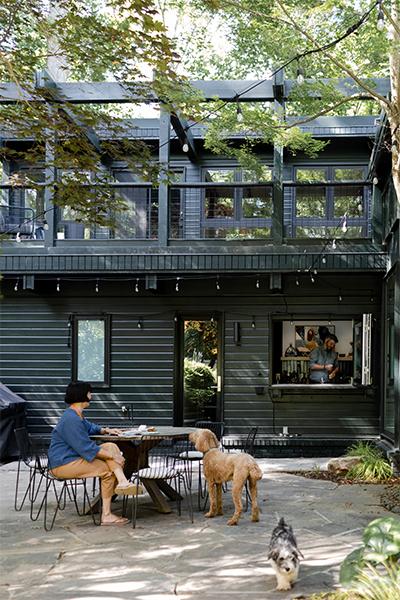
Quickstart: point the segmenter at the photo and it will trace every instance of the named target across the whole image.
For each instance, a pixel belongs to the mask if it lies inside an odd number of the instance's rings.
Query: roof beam
[[[116,82],[56,82],[56,93],[53,98],[54,102],[77,104],[152,102],[160,101],[143,82],[128,82],[124,84]],[[276,91],[276,82],[271,78],[270,80],[262,80],[192,81],[193,87],[202,92],[206,101],[214,101],[218,98],[224,101],[241,102],[274,101],[274,86]],[[45,99],[35,97],[20,85],[13,83],[0,83],[0,104],[12,104],[24,101],[45,101]],[[338,91],[346,96],[357,94],[366,99],[371,97],[350,78],[342,79],[320,79],[317,83],[334,84]],[[368,79],[368,86],[374,85],[374,90],[385,97],[390,91],[390,78]],[[284,83],[284,96],[281,100],[289,100],[291,90],[297,85],[296,80],[286,79]],[[309,91],[312,97],[318,98],[318,92]],[[308,78],[307,82],[311,83],[316,81]]]
[[[183,147],[186,143],[188,147],[187,155],[192,162],[198,162],[198,157],[197,152],[195,146],[194,139],[188,122],[177,113],[171,113],[171,123],[179,140]]]

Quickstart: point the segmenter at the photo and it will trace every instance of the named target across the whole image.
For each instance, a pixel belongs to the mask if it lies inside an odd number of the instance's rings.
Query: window
[[[361,166],[353,167],[300,167],[296,169],[295,176],[296,185],[293,192],[292,225],[293,237],[309,237],[313,238],[330,237],[339,238],[344,237],[349,238],[368,237],[368,221],[370,209],[370,186],[350,182],[361,182],[365,180],[366,174],[365,168]],[[344,185],[337,185],[340,181]],[[286,226],[290,226],[287,221]]]
[[[97,387],[108,387],[110,383],[110,320],[108,316],[85,316],[79,317],[75,316],[73,322],[73,341],[72,364],[72,375],[74,380],[86,381]]]
[[[355,320],[326,320],[318,318],[305,321],[293,318],[289,321],[277,320],[273,322],[273,384],[310,384],[310,355],[313,350],[323,343],[325,334],[333,334],[337,340],[335,350],[337,357],[339,370],[332,384],[353,384],[370,385],[372,380],[371,375],[371,315],[367,314]]]
[[[205,237],[229,239],[253,239],[269,237],[270,233],[273,208],[272,199],[272,172],[269,166],[262,165],[258,171],[234,168],[208,168],[204,174],[205,181],[220,184],[226,184],[223,186],[209,187],[205,189],[204,198],[203,221]],[[265,182],[265,186],[246,186],[246,183],[253,184],[261,184]],[[232,183],[232,188],[228,185]]]

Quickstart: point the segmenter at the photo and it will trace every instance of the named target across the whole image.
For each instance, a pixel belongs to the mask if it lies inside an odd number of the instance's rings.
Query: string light
[[[216,280],[216,290],[219,291],[220,291],[220,290],[219,275]]]
[[[174,322],[177,323],[178,321],[178,317],[176,314],[174,317]]]
[[[379,10],[378,8],[377,26],[376,24],[378,30],[381,31],[385,28],[384,14],[383,11],[382,7],[382,3],[380,0],[378,3]]]
[[[19,231],[16,235],[15,241],[19,243],[20,241],[21,243],[21,235]]]
[[[239,102],[237,102],[237,120],[239,123],[243,122],[243,118],[244,119],[242,110],[239,104]]]
[[[337,247],[336,243],[336,239],[333,239],[332,244],[332,248],[334,251]]]
[[[310,277],[311,283],[315,283],[315,279],[312,273],[310,271]]]
[[[99,279],[97,279],[96,282],[95,288],[95,292],[98,293],[99,291]]]
[[[317,275],[318,273],[317,269],[314,269],[313,271],[314,275]]]
[[[255,317],[253,315],[252,319],[251,326],[254,330],[256,327]]]
[[[298,85],[303,85],[305,81],[304,75],[304,71],[299,65],[297,69],[296,80]]]
[[[299,286],[300,284],[298,276],[296,279],[296,286]]]
[[[57,292],[60,292],[60,278],[57,278],[57,282],[56,289]]]
[[[338,300],[338,302],[342,302],[343,298],[342,299],[341,291],[339,291]]]
[[[185,153],[188,153],[189,151],[189,146],[187,142],[185,142],[182,147],[182,151]]]
[[[376,186],[378,185],[379,181],[377,177],[375,176],[372,181],[373,185]]]
[[[14,288],[14,291],[17,292],[19,288],[19,278],[17,278]]]
[[[260,282],[258,278],[256,281],[256,288],[259,289],[260,287]]]
[[[327,260],[325,256],[323,256],[322,259],[322,263],[325,264],[326,264]]]
[[[293,316],[293,314],[291,314],[290,317],[290,325],[294,325]]]
[[[139,278],[136,278],[135,291],[135,293],[138,293],[139,291]]]
[[[140,316],[137,322],[137,327],[138,329],[142,329],[143,327],[143,318],[141,317]]]
[[[347,217],[348,216],[344,215],[341,228],[343,233],[346,233],[348,229],[347,228]]]
[[[180,277],[177,277],[176,280],[175,291],[178,292],[179,292],[179,287]]]

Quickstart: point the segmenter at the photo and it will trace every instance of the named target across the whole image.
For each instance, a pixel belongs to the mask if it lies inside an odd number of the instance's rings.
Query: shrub
[[[341,584],[354,590],[365,600],[397,600],[400,596],[400,519],[393,517],[377,518],[367,526],[363,534],[363,546],[350,553],[343,562],[340,569],[340,580]]]
[[[199,408],[203,408],[212,398],[214,394],[214,390],[212,388],[215,384],[215,379],[212,369],[206,365],[193,361],[185,360],[184,371],[184,376],[185,396],[188,401]]]
[[[372,444],[360,441],[351,446],[346,453],[347,456],[357,456],[361,457],[361,462],[348,470],[347,477],[350,479],[356,479],[368,481],[383,481],[389,479],[393,476],[393,469],[389,462],[384,456],[381,450]]]

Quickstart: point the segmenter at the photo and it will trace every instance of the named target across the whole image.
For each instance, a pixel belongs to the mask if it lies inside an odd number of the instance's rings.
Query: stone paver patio
[[[90,517],[78,517],[71,504],[57,519],[53,532],[45,533],[41,521],[34,523],[29,519],[27,506],[19,513],[13,509],[16,462],[0,466],[1,566],[0,595],[1,599],[124,600],[220,599],[269,600],[306,597],[312,593],[328,591],[337,585],[339,564],[349,552],[360,544],[363,528],[375,517],[393,514],[380,506],[379,499],[383,486],[371,485],[338,486],[331,482],[307,479],[284,472],[325,464],[328,459],[259,459],[264,475],[259,487],[259,498],[262,511],[260,523],[250,523],[249,513],[245,513],[238,527],[227,527],[226,522],[233,506],[229,492],[224,495],[225,516],[207,520],[202,513],[195,512],[195,519],[192,525],[184,509],[180,519],[176,514],[162,515],[153,511],[144,497],[139,509],[137,527],[94,527]],[[292,525],[305,558],[301,564],[299,580],[291,592],[276,592],[272,568],[266,558],[270,534],[280,515]],[[119,511],[122,503],[117,501],[114,510]]]

